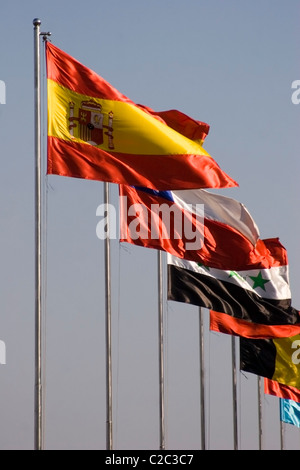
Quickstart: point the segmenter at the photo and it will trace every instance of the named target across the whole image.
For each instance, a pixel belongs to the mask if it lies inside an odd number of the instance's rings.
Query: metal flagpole
[[[37,18],[33,20],[34,30],[34,91],[35,137],[35,405],[34,409],[35,414],[34,425],[34,442],[35,450],[42,450],[43,445],[42,438],[42,382],[42,360],[41,335],[42,331],[41,293],[41,110],[40,87],[40,29],[41,21]]]
[[[163,450],[165,449],[165,433],[164,410],[164,354],[163,331],[163,291],[162,268],[162,254],[161,250],[157,250],[158,272],[158,315],[159,337],[159,406],[160,428],[160,449]]]
[[[258,415],[259,433],[259,450],[262,450],[262,397],[261,393],[262,387],[262,379],[259,375],[258,377]]]
[[[110,247],[109,218],[109,183],[105,182],[104,185],[104,201],[107,219],[105,246],[105,298],[106,320],[106,450],[113,450],[112,412],[112,363],[111,340],[111,270]]]
[[[42,373],[42,273],[42,258],[41,219],[42,221],[41,212],[41,97],[40,74],[40,36],[43,35],[44,39],[52,34],[49,32],[40,32],[41,19],[36,18],[33,20],[34,30],[34,124],[35,128],[34,135],[35,159],[35,380],[34,403],[34,444],[35,450],[42,450],[44,445],[43,440],[43,418],[42,414],[43,408]]]
[[[279,403],[279,407],[280,417],[279,415],[280,423],[280,450],[285,450],[284,433],[284,424],[282,420],[281,419],[281,398],[278,399]]]
[[[232,346],[232,378],[233,400],[233,428],[234,446],[234,450],[238,450],[238,441],[237,420],[237,377],[236,356],[236,347],[235,340],[236,340],[235,336],[232,336],[231,340]]]
[[[200,414],[201,424],[201,449],[206,451],[206,444],[205,421],[206,423],[205,416],[205,398],[204,375],[204,329],[203,320],[202,309],[203,308],[199,307],[199,338],[200,360],[200,401],[201,399],[200,406],[200,410],[201,416]]]

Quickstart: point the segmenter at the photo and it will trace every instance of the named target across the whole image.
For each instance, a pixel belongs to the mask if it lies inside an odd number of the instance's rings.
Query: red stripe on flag
[[[231,335],[240,336],[253,339],[276,338],[292,337],[300,333],[300,324],[294,325],[267,325],[259,324],[231,317],[227,314],[213,311],[210,311],[210,330]]]
[[[160,249],[180,258],[201,263],[210,267],[223,270],[233,270],[262,269],[283,265],[287,265],[287,259],[286,250],[277,239],[259,240],[254,247],[247,237],[234,228],[221,222],[204,218],[204,226],[193,217],[193,234],[197,229],[204,241],[202,248],[196,250],[186,249],[186,242],[192,241],[186,239],[183,232],[182,239],[163,239],[161,235],[157,240],[151,236],[151,225],[148,217],[151,212],[151,206],[166,204],[170,207],[176,204],[161,197],[127,186],[120,186],[120,196],[127,196],[127,207],[137,204],[143,205],[147,210],[139,215],[140,222],[147,231],[147,237],[132,239],[127,229],[133,219],[126,210],[121,210],[121,220],[122,234],[121,241],[149,248]],[[160,217],[160,226],[162,226],[162,221]],[[146,213],[146,220],[143,219]],[[187,210],[184,215],[187,216]]]
[[[264,390],[266,394],[268,394],[276,396],[280,398],[293,400],[294,401],[300,403],[300,390],[294,387],[289,386],[285,385],[273,380],[265,378],[264,381]]]
[[[112,152],[108,153],[100,148],[87,144],[62,140],[58,138],[48,136],[48,174],[53,174],[72,177],[111,182],[119,184],[125,184],[141,186],[157,189],[186,189],[202,187],[207,188],[229,187],[234,186],[231,179],[225,175],[213,159],[205,156],[187,155],[137,155]],[[170,175],[170,165],[172,169],[172,175]]]
[[[52,80],[67,88],[76,92],[77,93],[97,98],[123,101],[134,104],[134,103],[112,86],[96,73],[82,64],[72,57],[52,44],[47,41],[46,46],[47,72],[47,78]]]

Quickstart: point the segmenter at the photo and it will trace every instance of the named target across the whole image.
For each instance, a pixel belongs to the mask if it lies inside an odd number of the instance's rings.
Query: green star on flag
[[[257,287],[261,287],[265,292],[265,284],[268,282],[270,282],[270,280],[266,279],[263,278],[262,275],[261,271],[260,271],[257,276],[249,276],[253,281],[254,282],[252,287],[253,287],[254,290]]]

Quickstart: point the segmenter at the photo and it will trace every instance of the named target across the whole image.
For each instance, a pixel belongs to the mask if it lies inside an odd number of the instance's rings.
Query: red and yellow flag
[[[46,48],[48,95],[48,174],[66,176],[160,189],[220,188],[237,186],[237,183],[228,176],[201,146],[210,128],[207,124],[194,120],[178,111],[174,110],[157,113],[147,107],[136,104],[118,91],[98,75],[52,44],[48,42]]]

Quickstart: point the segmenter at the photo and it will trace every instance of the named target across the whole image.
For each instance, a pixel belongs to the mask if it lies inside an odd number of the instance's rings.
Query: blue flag
[[[284,399],[280,398],[280,420],[283,422],[291,424],[300,427],[300,403],[298,403],[292,400],[288,399]]]

